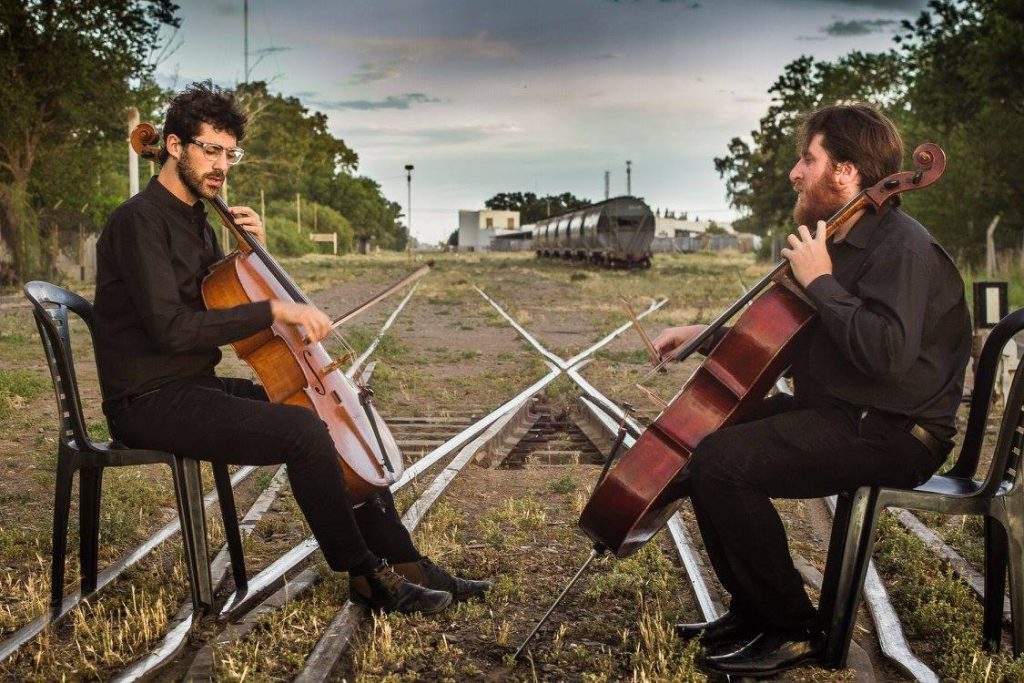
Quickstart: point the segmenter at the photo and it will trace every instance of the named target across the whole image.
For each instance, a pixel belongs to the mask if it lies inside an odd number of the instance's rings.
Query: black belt
[[[945,444],[940,441],[926,429],[915,423],[911,423],[908,431],[932,453],[935,457],[944,459],[948,455],[952,448],[952,444]]]
[[[936,457],[944,459],[952,449],[952,444],[944,443],[938,439],[928,430],[906,417],[869,408],[866,408],[861,411],[861,420],[870,412],[884,416],[901,422],[903,427],[924,446],[931,453]]]

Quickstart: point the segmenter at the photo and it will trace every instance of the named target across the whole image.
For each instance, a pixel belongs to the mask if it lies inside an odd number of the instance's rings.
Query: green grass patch
[[[0,370],[0,419],[6,417],[33,399],[50,386],[49,380],[36,372],[25,370]]]

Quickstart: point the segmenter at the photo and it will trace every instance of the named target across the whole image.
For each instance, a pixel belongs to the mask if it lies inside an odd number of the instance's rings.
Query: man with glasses
[[[418,552],[397,513],[390,492],[384,490],[356,509],[352,506],[334,444],[324,424],[314,412],[298,406],[269,403],[263,388],[249,380],[217,377],[213,371],[222,357],[218,347],[251,336],[277,322],[300,325],[315,342],[329,333],[331,320],[314,306],[277,300],[250,303],[227,309],[205,310],[200,286],[210,267],[223,258],[201,200],[214,197],[224,184],[229,167],[241,161],[246,117],[232,97],[207,83],[195,84],[174,98],[167,112],[160,155],[161,170],[144,191],[122,204],[111,215],[98,242],[94,340],[105,411],[115,437],[131,447],[157,449],[196,459],[242,465],[286,464],[293,493],[332,570],[349,572],[351,600],[385,611],[433,613],[445,608],[451,601],[483,596],[491,584],[452,576]],[[265,244],[265,235],[259,214],[246,206],[230,207],[237,224]]]

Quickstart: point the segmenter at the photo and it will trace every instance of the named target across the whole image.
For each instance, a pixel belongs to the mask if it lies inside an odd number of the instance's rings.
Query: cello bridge
[[[347,353],[342,356],[334,360],[325,366],[320,371],[321,379],[335,370],[339,369],[344,365],[352,361],[351,354]]]

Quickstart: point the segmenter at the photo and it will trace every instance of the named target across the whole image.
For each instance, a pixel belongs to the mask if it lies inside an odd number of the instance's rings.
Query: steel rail
[[[46,627],[62,619],[82,602],[84,597],[80,589],[64,598],[56,616],[49,612],[37,617],[20,628],[0,643],[0,662],[4,661],[21,647],[29,642]],[[102,589],[116,579],[127,569],[148,555],[154,548],[180,531],[180,521],[176,514],[174,518],[142,544],[102,570],[98,575],[96,589],[89,597],[95,595]],[[231,477],[231,486],[235,486],[251,474],[257,468],[246,466],[238,469]],[[205,495],[203,499],[204,508],[209,506],[219,498],[215,487],[211,492]]]
[[[159,668],[169,660],[180,652],[183,647],[195,621],[191,600],[183,602],[181,607],[171,622],[170,628],[158,645],[153,650],[118,673],[113,680],[117,683],[135,681]],[[285,481],[286,468],[282,465],[278,469],[269,484],[260,494],[243,517],[239,524],[240,533],[244,536],[248,536],[265,513],[269,510]],[[211,577],[213,577],[215,591],[219,588],[227,574],[230,561],[230,557],[226,544],[218,553],[211,564]]]
[[[711,595],[704,569],[681,515],[677,512],[668,520],[668,530],[690,581],[693,592],[705,620],[713,620],[724,612],[723,604]],[[619,423],[609,415],[607,410],[598,407],[589,395],[580,398],[581,402],[592,416],[611,434],[616,434]],[[623,411],[602,395],[603,400],[619,412],[618,420],[625,418]],[[635,439],[627,434],[622,444],[627,448],[632,446]],[[601,394],[591,386],[590,388],[594,394]]]
[[[924,683],[939,683],[939,678],[933,671],[913,654],[903,632],[899,619],[889,599],[888,594],[875,568],[874,561],[870,559],[863,587],[864,597],[875,624],[880,648],[885,655],[907,674]],[[830,511],[834,516],[837,497],[831,496],[826,499]]]
[[[501,435],[504,428],[514,420],[521,418],[528,407],[528,400],[523,400],[517,409],[508,411],[496,420],[480,435],[461,449],[459,453],[434,480],[418,499],[408,508],[401,520],[411,534],[415,531],[426,514],[441,496],[450,484],[463,470],[476,454],[492,440]],[[321,683],[327,680],[346,649],[352,635],[367,610],[348,601],[338,613],[307,659],[306,664],[295,679],[295,683]]]
[[[117,677],[116,681],[134,681],[160,668],[180,652],[196,618],[188,604],[183,604],[172,623],[174,624],[155,650],[132,664]],[[286,574],[304,561],[318,546],[314,541],[310,544],[311,539],[307,539],[252,578],[245,592],[233,591],[226,604],[236,603],[235,612],[241,604],[248,605],[284,580]],[[376,347],[383,335],[397,317],[418,287],[418,281],[388,318],[369,349],[352,363],[345,375],[351,378]],[[250,512],[255,515],[248,524],[249,512],[240,524],[240,530],[248,534],[275,499],[280,486],[273,487],[273,482],[258,498]],[[218,575],[217,584],[218,588],[227,570],[227,554],[225,546],[211,565],[211,574]],[[359,381],[366,384],[376,364],[371,362],[364,370]],[[282,465],[274,476],[283,478],[286,468]],[[271,488],[275,488],[269,498],[264,498]]]
[[[376,349],[387,331],[392,325],[413,295],[421,282],[416,282],[385,322],[372,342],[362,354],[357,358],[353,362],[345,374],[350,380],[366,360]]]
[[[631,323],[626,323],[574,356],[570,365],[560,359],[562,367],[549,367],[549,373],[507,402],[471,425],[454,437],[435,449],[408,468],[400,479],[391,486],[391,492],[398,491],[426,469],[479,435],[495,422],[549,384],[564,372],[578,369],[584,365],[588,357],[631,327]],[[219,619],[229,619],[252,608],[257,599],[280,583],[286,575],[307,560],[319,547],[314,538],[308,537],[250,579],[248,589],[243,593],[236,591],[229,596],[219,615]],[[177,621],[156,650],[132,665],[118,677],[117,681],[133,681],[159,668],[179,651],[192,626],[194,616],[190,614]],[[637,317],[643,317],[663,306],[668,299],[652,302],[650,307]],[[399,306],[404,306],[407,296]]]

